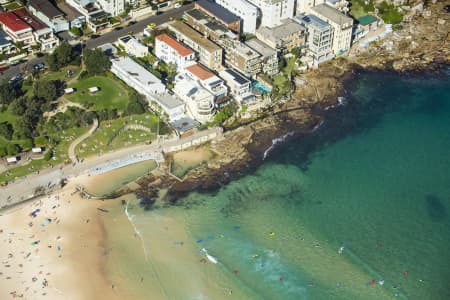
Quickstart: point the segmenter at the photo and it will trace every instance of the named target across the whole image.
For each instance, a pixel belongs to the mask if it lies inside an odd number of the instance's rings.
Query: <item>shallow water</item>
[[[450,94],[449,77],[438,79],[422,78],[403,78],[388,74],[362,74],[347,97],[347,107],[332,113],[315,136],[300,138],[276,149],[256,172],[231,183],[214,194],[191,194],[180,201],[177,207],[158,207],[148,213],[133,207],[131,223],[126,218],[123,224],[133,225],[140,232],[141,246],[122,254],[111,274],[116,274],[120,261],[134,262],[120,267],[132,274],[135,269],[149,278],[161,278],[158,285],[140,286],[127,275],[122,276],[130,290],[139,291],[139,296],[152,295],[156,299],[388,299],[450,299],[448,280],[450,276],[450,183]],[[201,248],[219,260],[216,265],[208,261]],[[157,290],[164,291],[157,295],[151,294]],[[117,214],[124,217],[123,208]],[[148,255],[145,261],[143,247]],[[130,250],[124,242],[123,249]],[[306,156],[311,149],[316,150]]]
[[[87,191],[95,195],[108,195],[121,188],[127,184],[136,180],[152,171],[157,166],[156,162],[152,160],[147,160],[149,161],[145,161],[133,164],[110,171],[98,175],[92,176],[92,180],[90,180],[86,187]]]

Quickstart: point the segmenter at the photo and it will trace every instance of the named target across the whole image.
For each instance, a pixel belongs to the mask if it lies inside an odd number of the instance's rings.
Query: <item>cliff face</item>
[[[449,30],[450,26],[449,18],[450,14],[446,12],[444,2],[435,2],[426,6],[423,14],[412,17],[409,23],[404,24],[404,29],[395,32],[388,37],[363,49],[355,49],[346,57],[340,57],[324,64],[312,72],[300,75],[295,78],[296,90],[290,101],[278,105],[265,112],[256,119],[240,126],[236,129],[225,132],[223,139],[205,147],[210,147],[217,155],[205,165],[199,167],[191,171],[182,182],[175,180],[170,176],[149,177],[142,186],[145,195],[152,191],[155,196],[160,187],[167,188],[166,200],[175,201],[181,196],[194,189],[201,190],[217,189],[221,185],[244,174],[261,163],[265,152],[272,144],[274,138],[281,137],[290,133],[306,134],[321,122],[321,113],[323,109],[337,104],[337,97],[341,94],[344,80],[353,76],[353,70],[360,68],[387,70],[402,72],[427,69],[432,69],[444,64],[450,64]]]

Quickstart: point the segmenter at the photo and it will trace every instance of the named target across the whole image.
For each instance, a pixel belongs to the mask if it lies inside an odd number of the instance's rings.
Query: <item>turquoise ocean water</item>
[[[355,81],[346,97],[347,105],[329,113],[324,124],[313,136],[297,138],[275,149],[256,172],[233,182],[212,194],[193,193],[180,201],[179,206],[138,213],[137,225],[151,214],[168,214],[173,209],[182,214],[189,240],[183,241],[197,249],[204,248],[218,260],[217,271],[231,280],[236,289],[246,290],[249,298],[264,299],[450,299],[450,175],[450,75],[435,79],[428,76],[406,77],[385,73],[364,73]]]

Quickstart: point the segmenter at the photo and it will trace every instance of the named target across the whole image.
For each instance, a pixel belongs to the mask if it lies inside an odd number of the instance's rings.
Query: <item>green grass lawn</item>
[[[67,130],[62,131],[59,136],[61,138],[61,142],[53,149],[55,150],[54,157],[48,161],[43,159],[39,159],[33,160],[28,163],[9,170],[0,174],[0,183],[13,180],[29,174],[38,170],[49,167],[52,165],[56,165],[61,163],[68,159],[68,148],[71,142],[90,128],[87,127],[81,127],[83,128],[78,128]]]
[[[2,112],[0,112],[0,122],[2,122],[6,121],[14,126],[17,116],[14,115],[9,113],[7,109],[6,111]],[[6,145],[10,143],[15,144],[17,144],[23,148],[23,146],[21,146],[25,144],[25,140],[13,140],[9,141],[5,139],[2,137],[0,137],[0,147],[6,147]]]
[[[67,66],[58,71],[47,71],[41,74],[41,78],[48,80],[57,80],[66,81],[66,82],[72,79],[77,77],[80,71],[80,67],[78,66]],[[71,77],[67,77],[67,70],[71,70],[75,72]]]
[[[122,112],[125,108],[129,100],[127,88],[118,80],[110,76],[94,76],[79,80],[67,86],[76,90],[72,95],[67,95],[66,98],[71,101],[80,103],[92,110],[97,111],[104,109],[111,109],[115,108]],[[98,87],[99,91],[94,94],[90,94],[88,90],[91,87]]]
[[[374,11],[373,0],[370,0],[368,4],[366,6],[365,1],[366,0],[351,0],[350,13],[350,15],[357,19],[365,15],[369,12],[373,12]]]
[[[114,120],[106,121],[101,122],[98,129],[94,134],[79,145],[76,150],[76,154],[80,157],[86,157],[97,154],[102,153],[132,145],[141,144],[154,140],[156,136],[158,118],[154,115],[149,113],[125,117]],[[123,127],[126,124],[138,124],[143,125],[152,129],[152,133],[145,132],[141,130],[129,130],[124,132],[113,139],[110,145],[107,145],[110,139],[116,131]]]

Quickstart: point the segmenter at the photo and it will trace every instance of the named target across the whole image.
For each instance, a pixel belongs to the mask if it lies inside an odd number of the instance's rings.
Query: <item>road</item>
[[[164,160],[162,153],[166,153],[177,150],[184,145],[191,143],[190,145],[197,145],[222,136],[222,128],[212,128],[207,130],[199,132],[191,136],[183,138],[177,138],[147,145],[140,145],[121,149],[113,152],[109,152],[99,156],[93,156],[86,159],[81,163],[75,163],[63,166],[57,166],[43,170],[38,174],[33,174],[20,178],[4,187],[0,187],[0,209],[7,206],[19,203],[28,199],[33,195],[37,187],[47,187],[57,185],[62,178],[70,179],[85,174],[96,175],[142,161],[153,159],[159,162]],[[215,133],[215,137],[210,136]]]
[[[181,17],[185,11],[193,8],[194,4],[191,3],[176,9],[172,9],[159,15],[150,16],[140,20],[136,23],[127,27],[125,26],[120,30],[112,30],[94,39],[86,40],[86,47],[90,49],[95,48],[103,44],[115,42],[121,36],[127,35],[130,30],[134,33],[140,32],[150,23],[154,23],[158,25],[162,24],[168,21],[170,17],[175,18]],[[0,75],[0,81],[4,78],[10,78],[20,72],[25,68],[29,68],[38,63],[45,62],[45,57],[35,57],[25,62],[15,66],[12,66],[8,69],[4,71],[2,75]]]

